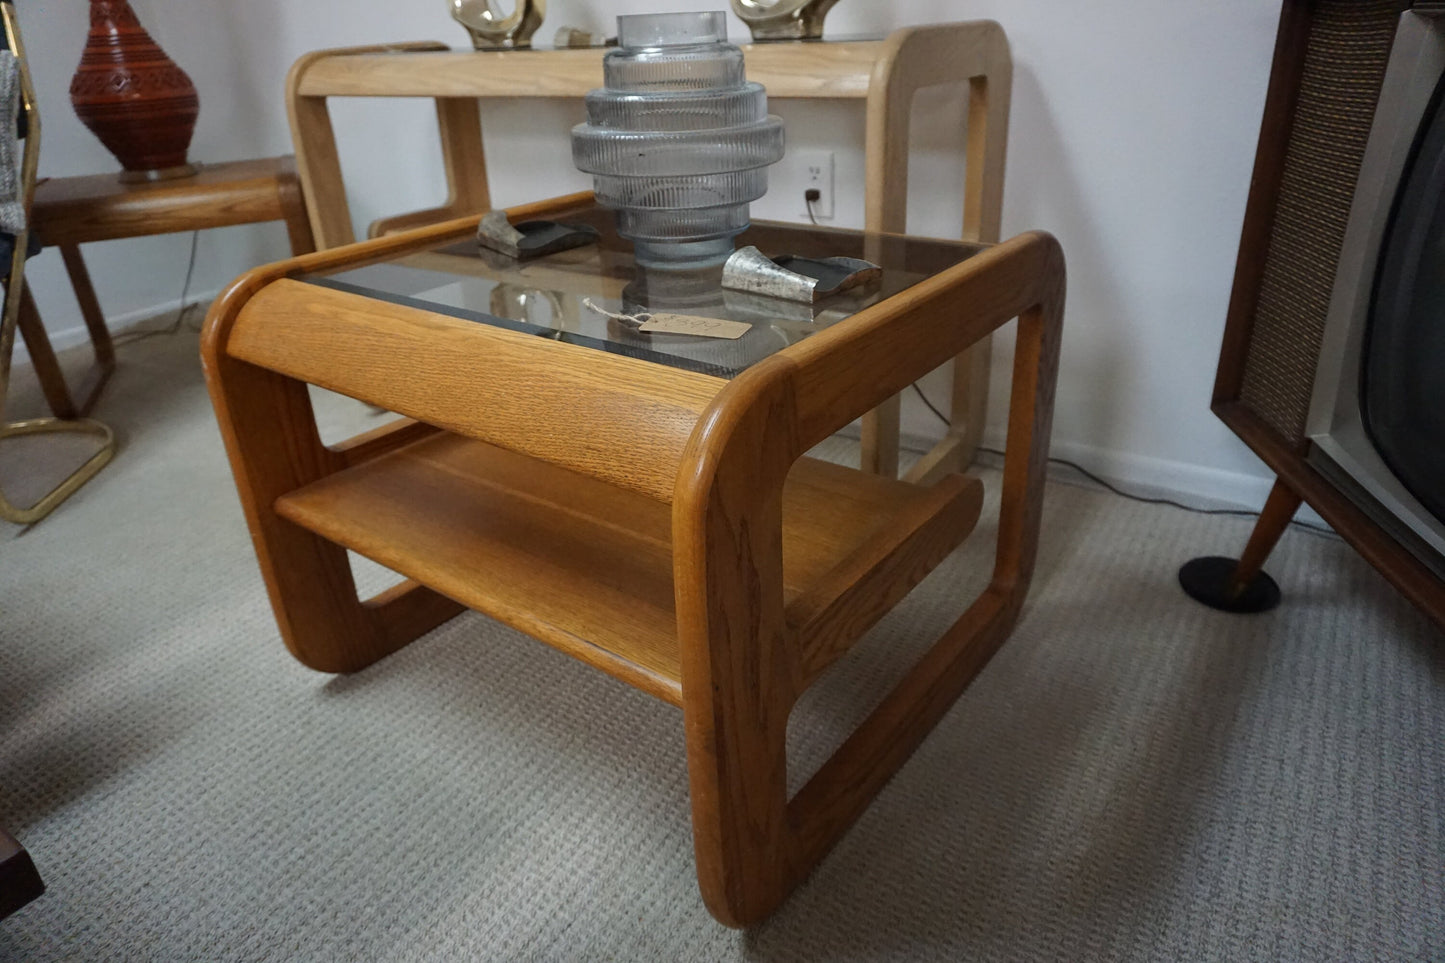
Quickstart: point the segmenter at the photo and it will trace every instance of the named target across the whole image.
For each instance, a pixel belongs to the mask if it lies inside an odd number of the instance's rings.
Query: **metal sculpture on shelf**
[[[452,17],[465,27],[471,36],[473,47],[478,50],[490,50],[528,48],[532,46],[532,36],[542,24],[546,8],[545,0],[517,0],[516,7],[510,15],[502,15],[495,0],[450,0]]]
[[[821,39],[825,16],[838,0],[731,0],[732,11],[748,25],[754,41]]]

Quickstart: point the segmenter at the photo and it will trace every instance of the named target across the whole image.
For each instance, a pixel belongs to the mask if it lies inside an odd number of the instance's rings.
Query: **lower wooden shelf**
[[[674,603],[670,505],[505,449],[441,432],[280,497],[275,511],[293,522],[676,705],[682,702]],[[981,484],[956,475],[924,488],[804,457],[788,477],[784,498],[784,581],[789,620],[804,642],[806,668],[819,672],[972,531],[981,506]]]

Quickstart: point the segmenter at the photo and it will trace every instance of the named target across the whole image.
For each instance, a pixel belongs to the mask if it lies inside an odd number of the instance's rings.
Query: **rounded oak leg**
[[[1198,601],[1213,608],[1233,613],[1258,613],[1278,606],[1281,596],[1278,584],[1261,568],[1301,504],[1301,497],[1277,479],[1241,557],[1237,560],[1214,556],[1196,558],[1185,564],[1179,571],[1179,581],[1185,592]]]

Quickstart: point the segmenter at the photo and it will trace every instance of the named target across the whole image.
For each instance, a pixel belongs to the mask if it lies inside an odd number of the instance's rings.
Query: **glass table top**
[[[683,271],[644,270],[633,261],[631,243],[615,234],[611,212],[592,205],[558,214],[557,221],[589,224],[601,233],[598,243],[522,261],[482,248],[471,238],[379,263],[323,274],[302,275],[303,281],[480,323],[729,379],[770,355],[970,257],[986,245],[758,221],[736,240],[739,248],[750,244],[774,259],[784,255],[814,258],[841,256],[866,259],[883,268],[879,282],[838,293],[810,305],[721,287],[722,267]],[[616,316],[669,313],[746,322],[751,328],[737,340],[638,331],[636,323]]]

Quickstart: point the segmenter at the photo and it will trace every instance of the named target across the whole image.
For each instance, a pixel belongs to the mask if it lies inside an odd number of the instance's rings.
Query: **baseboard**
[[[1275,480],[1271,474],[1252,475],[1057,440],[1051,446],[1050,456],[1076,463],[1124,492],[1146,498],[1168,498],[1198,509],[1223,509],[1259,512]],[[1050,463],[1049,477],[1060,482],[1093,487],[1092,483],[1065,465]],[[937,439],[905,432],[899,440],[905,449],[919,453],[929,450]],[[1307,505],[1302,505],[1296,517],[1303,522],[1325,528],[1330,527]],[[1004,436],[1001,431],[986,431],[982,443],[983,448],[1003,450]],[[979,456],[980,464],[1001,465],[999,457],[982,451]],[[843,433],[857,438],[855,424]]]
[[[182,308],[183,304],[181,298],[177,298],[107,318],[107,327],[113,335],[118,337],[133,328],[155,321],[164,321]],[[89,342],[88,330],[79,322],[72,326],[58,331],[46,330],[52,346],[57,353]],[[23,340],[17,335],[12,362],[17,366],[30,365],[30,359]],[[184,303],[185,307],[209,303],[220,294],[219,290],[188,295]]]

